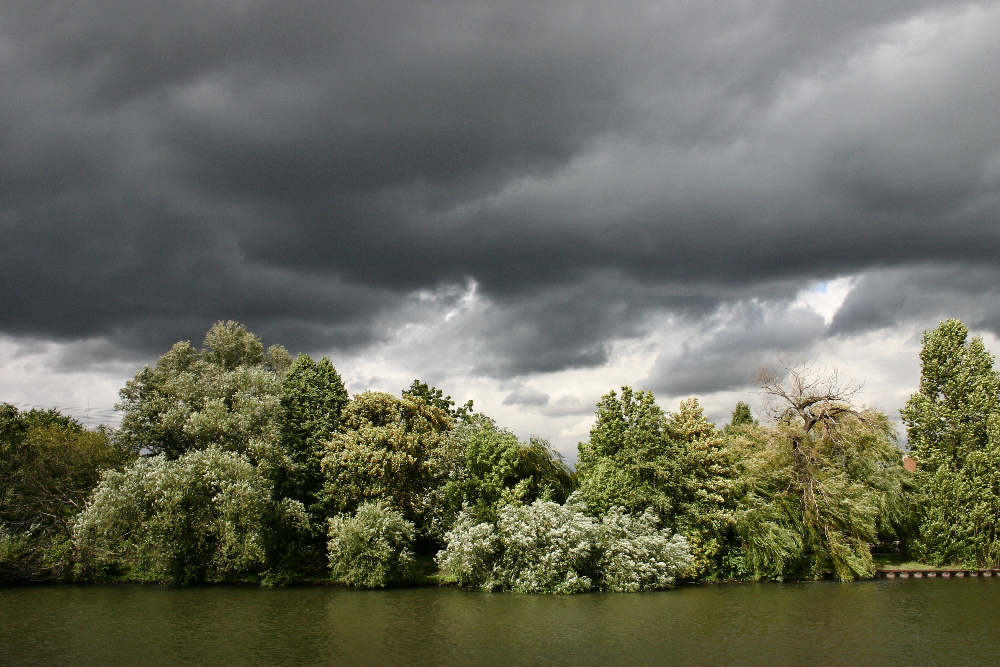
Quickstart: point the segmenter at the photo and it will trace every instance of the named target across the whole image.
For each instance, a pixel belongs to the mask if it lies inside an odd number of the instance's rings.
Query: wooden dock
[[[875,578],[886,578],[890,579],[899,578],[948,578],[983,577],[987,578],[994,577],[1000,577],[1000,569],[882,569],[876,571]]]

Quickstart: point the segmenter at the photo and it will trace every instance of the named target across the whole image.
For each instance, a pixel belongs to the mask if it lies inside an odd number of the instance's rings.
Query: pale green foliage
[[[350,512],[366,501],[383,499],[399,509],[422,531],[427,524],[427,508],[425,498],[430,491],[443,483],[449,473],[435,464],[452,458],[437,453],[446,443],[445,434],[454,426],[451,418],[441,410],[430,406],[421,399],[397,398],[387,393],[365,392],[355,396],[342,410],[340,430],[331,437],[321,464],[324,477],[323,502],[330,514]]]
[[[596,521],[575,508],[548,501],[537,501],[531,505],[508,505],[500,510],[497,524],[477,523],[469,516],[462,516],[446,537],[447,547],[437,555],[437,561],[442,570],[460,582],[487,590],[508,590],[525,593],[572,593],[590,590],[594,584],[586,572],[590,570],[596,534]]]
[[[280,387],[281,375],[289,365],[288,353],[276,345],[265,353],[260,340],[236,322],[217,322],[205,336],[204,348],[198,352],[187,342],[178,342],[151,368],[147,366],[128,381],[120,393],[122,399],[118,406],[124,412],[120,431],[122,440],[136,452],[147,450],[175,458],[188,451],[213,446],[243,454],[272,471],[289,465],[279,445]]]
[[[935,564],[961,564],[971,567],[995,566],[1000,563],[1000,464],[1000,376],[993,367],[993,359],[979,338],[968,339],[968,330],[959,320],[944,321],[933,331],[925,332],[920,356],[922,372],[919,392],[913,395],[901,412],[908,429],[908,439],[918,466],[916,474],[918,534],[913,546],[916,556]]]
[[[380,588],[412,581],[416,574],[417,565],[412,549],[415,532],[414,524],[406,520],[401,512],[381,501],[363,503],[353,515],[340,515],[329,520],[329,534],[328,551],[330,568],[333,579],[356,587],[367,588]]]
[[[904,508],[902,456],[886,417],[874,411],[844,411],[824,427],[807,429],[800,419],[789,415],[771,428],[745,431],[743,436],[756,442],[745,450],[740,479],[741,509],[737,516],[736,530],[742,541],[747,560],[756,575],[780,579],[792,577],[816,577],[832,570],[841,581],[873,576],[875,570],[869,546],[885,530],[902,520]]]
[[[530,505],[509,505],[501,508],[496,525],[475,521],[471,515],[463,514],[447,536],[447,547],[435,557],[442,571],[464,585],[490,590],[508,590],[525,593],[577,593],[596,588],[615,591],[649,590],[668,587],[691,565],[691,554],[685,539],[658,528],[656,516],[649,511],[638,516],[630,515],[620,508],[614,508],[600,521],[587,515],[577,497],[573,497],[564,505],[539,499]]]
[[[602,516],[598,527],[596,544],[598,555],[596,570],[600,588],[607,591],[626,592],[663,589],[673,586],[677,577],[689,571],[694,562],[689,544],[685,537],[660,528],[658,518],[649,510],[638,515],[626,513],[621,507],[615,507]]]
[[[111,470],[104,474],[90,502],[76,520],[74,534],[81,549],[99,554],[114,556],[130,567],[135,577],[170,583],[219,582],[244,573],[259,571],[264,564],[267,521],[276,510],[288,518],[301,517],[301,506],[290,502],[276,509],[271,500],[272,483],[253,465],[238,455],[211,447],[205,450],[193,451],[172,461],[163,455],[137,461],[121,472]]]

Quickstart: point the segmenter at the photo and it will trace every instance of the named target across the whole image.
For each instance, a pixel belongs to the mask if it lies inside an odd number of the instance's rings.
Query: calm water
[[[64,586],[0,589],[0,664],[396,664],[729,664],[995,664],[1000,662],[1000,579],[871,581],[867,582],[696,586],[649,594],[593,594],[564,597],[523,596],[436,589],[365,592],[331,588],[265,590],[249,587],[170,589],[148,586]]]

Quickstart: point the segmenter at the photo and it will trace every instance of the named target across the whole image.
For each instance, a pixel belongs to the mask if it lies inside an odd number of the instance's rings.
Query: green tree
[[[213,446],[242,454],[274,474],[292,464],[280,445],[281,379],[290,362],[289,354],[279,346],[273,346],[265,352],[259,339],[236,322],[216,322],[206,334],[203,349],[197,351],[187,342],[178,342],[151,367],[142,368],[121,390],[118,408],[124,412],[119,433],[123,443],[135,452],[164,453],[170,458],[176,458],[186,452]]]
[[[919,392],[912,395],[901,413],[907,427],[909,446],[918,466],[915,476],[918,535],[913,544],[916,556],[936,564],[956,563],[971,566],[993,566],[1000,563],[1000,542],[997,534],[1000,527],[1000,491],[996,483],[1000,436],[996,424],[1000,417],[1000,376],[994,368],[993,359],[980,338],[969,339],[969,331],[959,320],[949,319],[924,335],[921,353],[921,376]]]
[[[563,503],[573,489],[574,482],[572,473],[546,441],[534,437],[522,443],[513,432],[499,427],[490,419],[480,415],[462,422],[448,435],[445,450],[453,456],[441,469],[446,472],[446,483],[430,493],[431,536],[441,540],[464,506],[477,520],[495,522],[499,508],[509,503],[529,503],[541,498]]]
[[[758,421],[753,416],[749,404],[743,401],[739,401],[736,405],[732,414],[730,423],[724,426],[724,433],[728,435],[741,427],[757,425]]]
[[[690,539],[695,558],[694,577],[714,574],[723,545],[721,538],[733,522],[730,494],[733,471],[723,436],[705,418],[697,399],[683,401],[677,414],[669,415],[657,406],[652,393],[623,387],[620,395],[613,391],[603,397],[597,406],[596,419],[589,442],[580,444],[577,474],[580,497],[593,515],[600,515],[617,506],[637,515],[650,508],[667,529],[682,533]]]
[[[77,421],[54,410],[34,410],[20,412],[13,406],[6,404],[0,407],[0,526],[4,526],[8,544],[17,545],[16,556],[0,557],[0,580],[39,580],[69,576],[74,559],[71,543],[71,528],[75,516],[83,507],[103,470],[124,464],[121,453],[113,447],[108,429],[87,430]]]
[[[457,406],[455,402],[450,395],[445,396],[441,389],[431,386],[419,379],[414,379],[409,387],[403,390],[402,396],[422,399],[430,405],[447,413],[453,420],[457,421],[470,418],[474,414],[473,401],[469,400],[461,406]]]
[[[349,398],[340,376],[328,358],[323,358],[318,362],[302,353],[289,368],[281,383],[281,443],[293,462],[288,474],[279,484],[278,494],[302,501],[314,515],[323,480],[320,464],[326,444],[340,423],[340,415]]]
[[[580,495],[591,513],[602,514],[614,506],[620,506],[631,512],[641,512],[650,507],[665,524],[671,527],[682,492],[680,480],[683,464],[683,447],[669,436],[667,416],[657,404],[651,392],[633,390],[629,387],[622,387],[620,396],[615,390],[603,396],[597,405],[596,420],[588,442],[580,443],[577,470]]]
[[[321,466],[324,475],[323,504],[328,515],[354,512],[362,502],[383,500],[403,511],[405,517],[416,525],[421,534],[425,534],[428,523],[426,498],[431,490],[441,485],[447,476],[447,469],[435,464],[452,458],[440,452],[447,442],[446,435],[453,427],[453,421],[447,413],[418,398],[397,398],[387,393],[365,392],[355,396],[342,410],[340,427],[327,443]]]
[[[79,549],[95,558],[110,558],[123,564],[134,578],[176,584],[228,581],[265,570],[270,529],[277,524],[302,524],[307,520],[301,504],[287,499],[278,503],[272,500],[273,483],[256,467],[240,455],[211,447],[189,452],[171,461],[163,454],[137,460],[123,471],[106,471],[85,510],[76,518],[74,533]]]
[[[763,389],[778,402],[775,425],[757,431],[755,446],[747,447],[741,475],[742,508],[736,520],[749,564],[758,576],[778,577],[818,577],[831,570],[842,580],[873,576],[875,570],[869,545],[904,519],[904,508],[902,455],[887,417],[873,410],[858,410],[849,402],[853,392],[838,385],[836,376],[816,377],[791,369],[786,383],[775,376],[763,377]]]
[[[360,588],[379,588],[412,582],[417,573],[417,563],[412,548],[415,535],[415,525],[405,519],[400,511],[381,501],[362,503],[354,514],[339,515],[329,520],[329,532],[328,553],[332,579]]]

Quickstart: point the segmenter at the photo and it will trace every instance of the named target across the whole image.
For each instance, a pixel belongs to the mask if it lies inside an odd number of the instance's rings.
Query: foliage
[[[446,396],[441,389],[431,386],[418,379],[414,379],[409,387],[403,390],[402,394],[404,398],[422,399],[428,404],[445,412],[455,421],[459,421],[472,418],[474,414],[473,401],[469,400],[461,406],[456,406],[456,402],[452,399],[450,395]]]
[[[279,444],[281,378],[292,361],[285,349],[274,345],[265,352],[260,340],[236,322],[216,322],[206,334],[203,349],[196,350],[187,342],[176,343],[154,366],[142,369],[121,390],[118,408],[124,412],[120,430],[122,440],[135,452],[163,453],[175,459],[186,452],[212,446],[246,455],[253,462],[266,466],[270,473],[290,465]]]
[[[367,588],[380,588],[412,581],[416,574],[416,562],[412,549],[415,532],[414,524],[406,520],[400,511],[381,501],[362,503],[353,515],[340,515],[329,520],[329,532],[328,553],[332,578],[356,587]]]
[[[443,571],[456,579],[460,585],[477,587],[487,590],[509,590],[525,593],[576,593],[595,588],[614,591],[648,590],[668,587],[691,565],[691,556],[685,538],[660,529],[655,515],[649,511],[635,517],[615,507],[599,521],[587,515],[575,496],[563,506],[543,499],[528,505],[509,505],[501,509],[496,524],[475,521],[471,515],[463,514],[447,536],[447,547],[435,558]]]
[[[729,504],[733,472],[723,436],[705,418],[697,399],[682,401],[678,414],[668,415],[656,405],[653,393],[623,387],[620,395],[613,391],[603,397],[597,406],[596,419],[589,442],[580,444],[578,470],[579,494],[591,512],[597,517],[619,505],[634,514],[651,509],[666,527],[687,536],[696,555],[695,575],[707,574],[717,569],[716,560],[724,546],[719,538],[733,522],[733,509]]]
[[[873,576],[875,570],[869,544],[903,520],[906,505],[903,490],[902,456],[887,418],[874,410],[855,410],[847,400],[851,393],[839,387],[834,376],[813,378],[792,370],[788,387],[771,378],[765,378],[764,390],[779,400],[778,418],[773,427],[744,432],[757,446],[745,449],[747,456],[742,460],[740,481],[741,509],[737,517],[736,530],[743,543],[748,563],[757,575],[780,579],[791,577],[817,577],[831,570],[841,580]]]
[[[614,390],[603,396],[597,406],[595,422],[588,442],[580,443],[577,470],[580,493],[588,508],[597,515],[620,504],[630,511],[641,511],[651,507],[662,520],[673,520],[680,493],[679,482],[683,449],[669,437],[666,416],[651,392],[635,391],[628,387],[622,387],[620,396]]]
[[[933,331],[925,332],[921,352],[921,376],[919,392],[912,395],[901,413],[907,427],[909,443],[918,465],[916,474],[918,531],[913,547],[916,556],[933,564],[959,563],[971,567],[991,567],[1000,564],[1000,494],[998,463],[1000,452],[1000,376],[993,366],[993,358],[979,338],[968,339],[968,330],[959,320],[944,321]]]
[[[33,410],[20,412],[13,405],[0,405],[0,525],[4,526],[3,540],[4,544],[0,579],[30,581],[65,577],[70,571],[75,557],[69,544],[74,516],[82,509],[102,470],[123,464],[121,453],[113,446],[108,429],[86,430],[80,423],[53,410]]]
[[[324,452],[324,444],[338,427],[342,410],[348,401],[348,394],[338,373],[328,358],[322,358],[318,363],[303,353],[292,364],[282,380],[280,400],[281,409],[280,428],[282,445],[291,460],[291,465],[285,477],[278,484],[278,495],[295,498],[311,508],[316,504],[323,482],[320,461]]]
[[[529,503],[537,499],[564,501],[572,490],[573,475],[546,441],[535,438],[523,443],[510,431],[499,427],[491,420],[480,415],[462,422],[448,435],[446,448],[453,453],[450,473],[444,485],[431,492],[438,505],[431,509],[430,533],[440,539],[450,527],[463,507],[479,521],[496,522],[498,508],[511,503]]]
[[[622,508],[614,507],[602,517],[598,527],[597,550],[599,554],[596,567],[600,589],[617,592],[631,592],[664,589],[673,586],[677,577],[689,571],[695,562],[686,537],[660,528],[658,518],[650,510],[638,515],[626,513]]]
[[[749,404],[744,401],[738,401],[734,409],[729,424],[725,425],[724,433],[728,435],[732,433],[740,427],[747,426],[758,425],[759,423],[753,416]]]
[[[397,398],[387,393],[365,392],[355,396],[344,408],[341,415],[341,429],[328,441],[321,465],[325,480],[322,496],[325,509],[330,515],[354,511],[362,502],[383,500],[403,511],[407,519],[414,522],[419,532],[424,532],[428,522],[428,511],[425,498],[431,490],[441,485],[448,474],[447,467],[436,465],[453,457],[438,453],[446,444],[445,434],[454,427],[451,418],[443,411],[418,398]]]
[[[215,447],[185,453],[173,461],[164,455],[138,460],[121,472],[111,470],[103,475],[90,502],[76,520],[74,531],[79,547],[93,555],[114,557],[130,567],[133,577],[168,583],[220,582],[261,570],[265,564],[267,530],[272,514],[296,515],[292,500],[277,505],[271,500],[272,484],[259,469],[242,457]]]

